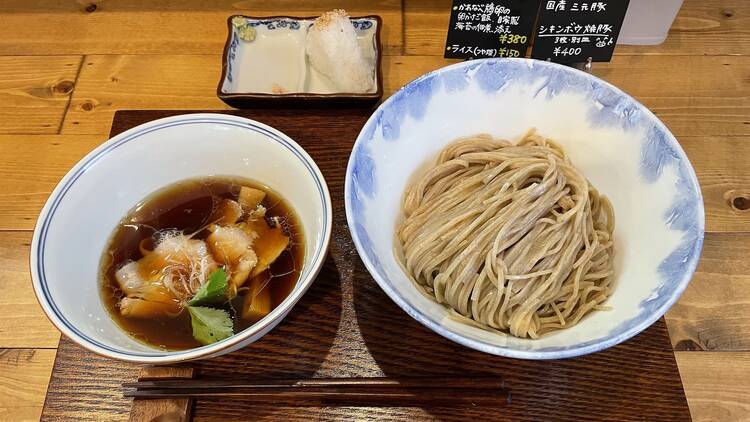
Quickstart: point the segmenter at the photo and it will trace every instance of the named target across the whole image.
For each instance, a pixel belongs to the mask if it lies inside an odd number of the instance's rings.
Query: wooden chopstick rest
[[[191,420],[192,401],[192,397],[179,397],[161,398],[153,400],[141,400],[137,398],[133,401],[129,417],[129,421],[134,422],[187,422]],[[156,380],[163,380],[167,381],[178,380],[191,380],[195,373],[194,369],[189,367],[145,367],[141,369],[139,376],[139,382],[153,382]]]

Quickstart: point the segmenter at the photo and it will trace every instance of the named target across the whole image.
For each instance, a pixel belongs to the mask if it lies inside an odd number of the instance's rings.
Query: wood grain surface
[[[746,82],[750,69],[750,57],[744,56],[616,56],[611,63],[597,63],[593,73],[622,88],[646,105],[666,123],[676,136],[750,136],[750,107],[747,100],[750,95],[750,85]],[[220,55],[89,55],[84,60],[62,130],[66,134],[106,134],[110,128],[112,116],[117,109],[224,109],[229,108],[216,97],[214,92],[220,73]],[[422,74],[455,62],[438,56],[385,56],[383,60],[384,91],[386,97],[405,84]],[[681,77],[676,78],[664,69],[680,69]]]
[[[694,421],[747,421],[750,414],[750,402],[746,385],[746,380],[750,378],[750,353],[746,352],[676,352],[677,359],[684,382],[692,387],[686,391]]]
[[[0,27],[0,55],[32,54],[39,55],[64,54],[189,54],[220,53],[226,40],[226,18],[234,14],[246,14],[256,16],[290,15],[295,16],[312,16],[336,8],[344,8],[352,15],[379,14],[384,22],[382,37],[384,54],[400,54],[403,47],[401,0],[320,0],[310,1],[288,0],[239,0],[191,1],[169,0],[158,1],[142,0],[128,0],[108,1],[104,0],[54,1],[5,0],[0,5],[3,23]]]
[[[74,164],[100,143],[106,140],[106,136],[87,135],[83,136],[49,135],[30,135],[24,136],[0,135],[0,156],[13,158],[2,161],[0,168],[4,176],[0,178],[0,230],[30,230],[34,227],[39,211],[59,180]]]
[[[31,233],[27,232],[0,232],[0,292],[7,292],[0,295],[0,348],[55,348],[61,335],[52,325],[44,314],[38,303],[31,287],[30,277],[28,268]],[[0,382],[0,390],[4,387]]]
[[[115,110],[126,108],[227,109],[214,95],[226,16],[233,13],[272,14],[310,14],[340,6],[357,13],[377,13],[384,17],[385,70],[386,97],[414,77],[449,63],[441,58],[449,6],[449,0],[318,0],[307,2],[295,0],[171,0],[156,2],[145,0],[7,0],[0,2],[0,272],[0,353],[23,350],[34,359],[13,359],[16,373],[25,375],[31,384],[48,376],[54,356],[59,334],[45,318],[31,292],[27,264],[30,235],[39,209],[56,182],[75,161],[106,139]],[[749,254],[750,182],[746,168],[747,146],[750,139],[750,68],[746,59],[750,53],[750,3],[745,0],[686,0],[665,43],[658,46],[618,46],[613,64],[595,64],[593,73],[627,90],[660,116],[677,135],[697,171],[706,202],[707,230],[703,259],[691,285],[666,318],[669,327],[694,420],[717,421],[747,420],[750,386],[747,370],[750,335],[748,271],[744,258]],[[37,420],[44,398],[44,388],[29,388],[15,397],[4,392],[16,390],[14,378],[0,376],[0,421]],[[339,414],[325,411],[310,418],[325,419]],[[86,59],[94,63],[84,70]]]
[[[329,257],[312,287],[279,326],[259,341],[239,352],[215,359],[191,363],[202,376],[249,377],[338,377],[494,374],[504,377],[513,401],[507,408],[384,409],[368,408],[262,408],[249,406],[238,400],[197,400],[194,420],[240,420],[250,412],[256,420],[309,420],[313,418],[348,420],[375,418],[379,420],[464,420],[468,418],[479,420],[620,420],[638,418],[665,420],[689,420],[689,413],[665,324],[662,320],[632,340],[610,350],[575,359],[551,361],[525,361],[496,357],[471,350],[438,336],[406,315],[379,288],[359,260],[347,228],[343,204],[343,185],[347,159],[354,139],[371,112],[366,110],[252,110],[232,113],[266,122],[298,141],[314,159],[326,178],[332,196],[334,223]],[[71,418],[110,419],[128,412],[129,401],[122,398],[118,386],[125,381],[132,381],[137,374],[134,365],[116,362],[87,353],[65,338],[60,345],[45,407],[44,419]],[[112,133],[118,133],[140,123],[180,112],[126,111],[116,113]],[[94,380],[84,374],[100,374]],[[593,410],[586,402],[598,402]]]
[[[750,350],[750,259],[750,243],[747,235],[727,234],[717,234],[705,237],[701,261],[693,279],[681,298],[668,313],[669,328],[672,341],[676,350],[726,350],[745,351]]]
[[[42,411],[42,402],[36,399],[44,397],[52,368],[52,364],[55,353],[54,349],[41,350],[37,349],[0,349],[0,420],[11,420],[15,421],[38,420]]]
[[[73,89],[82,56],[64,56],[46,57],[26,56],[0,57],[0,134],[21,134],[58,133]],[[6,27],[4,20],[0,28]]]

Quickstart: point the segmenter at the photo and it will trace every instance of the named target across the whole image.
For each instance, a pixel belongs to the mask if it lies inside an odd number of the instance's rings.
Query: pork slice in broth
[[[209,274],[219,267],[209,252],[205,242],[180,234],[165,234],[158,243],[155,249],[139,260],[126,264],[115,273],[115,278],[126,297],[120,301],[120,310],[123,315],[138,318],[150,318],[156,316],[173,316],[180,312],[185,303],[189,300],[207,279]]]
[[[230,226],[226,227],[214,225],[209,228],[211,234],[207,237],[206,242],[211,252],[218,262],[225,265],[225,269],[230,274],[231,292],[237,292],[236,289],[244,284],[251,272],[258,262],[258,258],[253,248],[253,243],[256,237],[254,233],[248,232],[237,226]]]

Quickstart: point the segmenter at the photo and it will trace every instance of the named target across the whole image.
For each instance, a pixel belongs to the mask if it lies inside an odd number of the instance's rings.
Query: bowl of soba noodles
[[[274,128],[249,119],[221,114],[187,114],[148,122],[113,137],[82,159],[58,184],[40,214],[34,234],[30,261],[34,290],[44,311],[62,333],[89,350],[112,358],[145,363],[166,363],[213,357],[239,349],[261,338],[284,318],[309,287],[323,264],[331,232],[332,206],[325,180],[311,157],[289,137]]]
[[[442,336],[476,350],[502,356],[527,359],[553,359],[573,357],[599,351],[625,341],[650,326],[674,304],[688,284],[699,260],[704,234],[704,210],[701,192],[692,166],[676,139],[657,117],[629,95],[593,75],[557,64],[525,59],[486,59],[459,63],[425,74],[399,90],[375,111],[357,138],[348,165],[345,189],[347,219],[352,236],[364,264],[382,289],[410,316]]]

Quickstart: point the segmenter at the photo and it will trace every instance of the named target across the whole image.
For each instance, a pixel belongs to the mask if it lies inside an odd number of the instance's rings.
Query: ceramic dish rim
[[[354,166],[354,158],[360,143],[365,143],[363,136],[368,125],[376,123],[378,111],[390,105],[400,91],[425,79],[460,68],[477,65],[477,60],[454,63],[426,73],[407,83],[385,101],[374,111],[361,130],[352,148],[346,170],[344,199],[348,227],[359,255],[368,271],[378,284],[395,303],[410,316],[436,333],[450,340],[470,348],[490,354],[504,357],[535,360],[546,360],[576,357],[600,351],[621,343],[635,336],[649,327],[666,313],[679,298],[691,280],[700,259],[705,231],[705,211],[701,189],[693,167],[677,139],[661,120],[649,109],[624,91],[608,82],[593,75],[570,67],[550,62],[526,58],[489,58],[478,60],[488,62],[492,61],[521,60],[531,66],[549,66],[564,72],[569,72],[604,85],[618,94],[632,101],[665,133],[670,144],[678,154],[681,162],[685,163],[690,174],[690,186],[697,194],[697,205],[700,235],[693,246],[695,253],[692,260],[686,264],[686,268],[667,301],[647,317],[624,332],[612,337],[604,337],[595,343],[584,346],[574,346],[561,350],[522,350],[491,344],[480,340],[468,338],[445,327],[405,300],[384,280],[389,278],[384,277],[370,260],[355,227],[352,200],[352,182]]]
[[[29,262],[35,296],[46,316],[59,331],[79,345],[90,351],[103,356],[130,362],[158,364],[179,362],[215,356],[225,350],[240,346],[251,337],[271,329],[286,316],[307,291],[317,276],[326,258],[330,240],[333,222],[331,197],[325,178],[315,162],[304,149],[291,138],[279,130],[255,120],[230,114],[210,113],[187,113],[153,120],[136,126],[114,136],[94,149],[76,163],[57,184],[40,212],[35,227],[31,244]],[[274,309],[266,317],[244,330],[216,343],[180,351],[160,351],[156,349],[147,353],[111,350],[90,342],[87,336],[80,336],[76,330],[69,328],[74,325],[52,308],[44,293],[38,269],[40,264],[37,254],[41,252],[40,244],[43,225],[53,217],[50,213],[53,202],[61,198],[64,190],[75,183],[75,177],[84,174],[89,166],[110,153],[109,148],[127,143],[151,132],[138,133],[145,130],[157,131],[164,128],[164,124],[222,124],[218,121],[233,122],[233,126],[249,129],[255,127],[263,130],[266,137],[277,137],[287,145],[307,167],[319,188],[322,199],[323,217],[321,238],[312,253],[317,253],[310,262],[310,270],[306,276],[298,279],[292,292]],[[271,140],[280,142],[277,138]]]
[[[382,55],[381,32],[383,24],[382,18],[378,15],[349,16],[349,20],[368,19],[376,20],[377,24],[374,36],[375,40],[375,75],[376,91],[369,93],[352,93],[340,92],[324,94],[303,92],[280,94],[253,92],[234,92],[228,93],[223,91],[222,87],[227,76],[228,68],[227,60],[231,43],[233,28],[232,20],[238,17],[253,20],[264,20],[285,19],[299,21],[316,19],[320,16],[310,16],[300,17],[281,15],[262,17],[236,14],[227,17],[227,37],[224,45],[222,57],[222,72],[216,90],[217,97],[224,101],[242,99],[265,100],[279,100],[283,99],[290,100],[298,99],[303,100],[326,100],[349,99],[374,100],[381,98],[383,94],[382,61]]]

